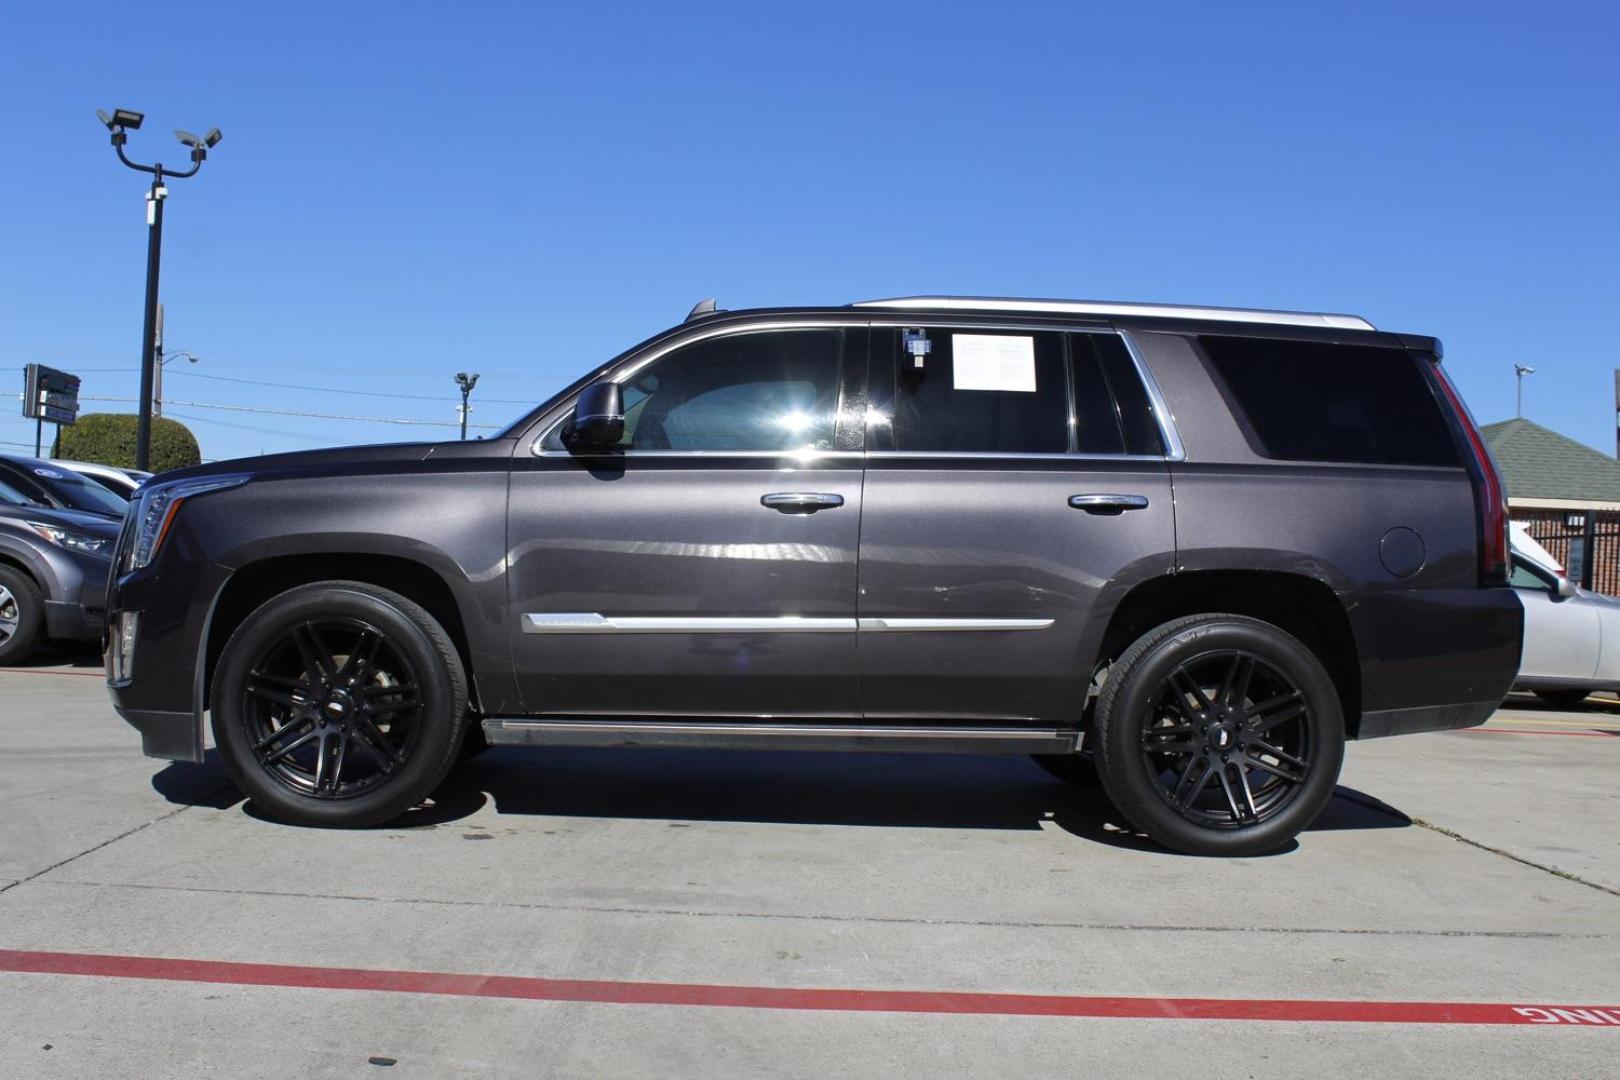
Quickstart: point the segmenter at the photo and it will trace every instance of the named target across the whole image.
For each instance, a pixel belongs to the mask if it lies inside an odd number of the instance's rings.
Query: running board
[[[1045,728],[956,726],[888,726],[864,724],[793,723],[749,721],[608,721],[589,719],[496,718],[485,718],[482,728],[490,744],[609,747],[676,747],[747,750],[786,750],[1019,754],[1074,752],[1077,734],[1072,730]]]

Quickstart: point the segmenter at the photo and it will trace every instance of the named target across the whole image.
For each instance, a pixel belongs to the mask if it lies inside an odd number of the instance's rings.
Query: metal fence
[[[1517,509],[1511,510],[1511,517],[1522,524],[1530,535],[1564,565],[1571,578],[1584,586],[1609,595],[1620,595],[1620,511],[1545,510]]]

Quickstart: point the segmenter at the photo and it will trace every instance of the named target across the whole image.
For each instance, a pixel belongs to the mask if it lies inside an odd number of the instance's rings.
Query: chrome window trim
[[[1151,370],[1145,362],[1131,334],[1119,331],[1128,353],[1143,384],[1159,427],[1166,452],[1164,456],[1166,460],[1178,462],[1185,460],[1185,451],[1175,424],[1174,418]]]
[[[864,456],[880,459],[922,459],[1068,461],[1108,461],[1150,463],[1164,463],[1166,456],[1159,455],[1107,454],[1079,452],[1069,453],[1055,453],[984,451],[912,451],[890,450],[886,451],[867,451]]]
[[[1366,319],[1354,314],[1167,304],[1148,302],[1125,302],[953,296],[911,296],[853,302],[850,307],[859,309],[884,308],[907,310],[944,310],[1045,314],[1066,314],[1108,316],[1136,316],[1242,322],[1362,330],[1377,329]]]
[[[1006,452],[795,450],[625,450],[580,452],[546,449],[543,444],[567,419],[567,412],[538,434],[531,443],[531,455],[542,457],[772,458],[798,459],[863,457],[868,454],[886,457],[951,458],[975,460],[1005,459],[1147,461],[1184,461],[1184,449],[1165,398],[1130,334],[1109,326],[1073,326],[1039,323],[960,322],[947,319],[912,319],[877,316],[855,320],[781,320],[733,326],[712,327],[668,342],[612,376],[612,381],[622,384],[649,364],[681,347],[714,337],[784,330],[830,328],[838,329],[907,326],[922,322],[939,329],[993,329],[1036,332],[1111,334],[1121,339],[1147,394],[1166,449],[1165,455],[1100,454],[1074,453],[1044,454]]]
[[[579,451],[536,449],[533,456],[547,457],[600,458],[604,457],[647,458],[712,458],[783,459],[805,464],[813,463],[817,459],[835,458],[840,459],[861,458],[865,456],[865,451],[832,450],[634,450]]]
[[[525,613],[522,630],[528,634],[759,633],[792,633],[1032,631],[1044,630],[1054,625],[1052,618],[954,618],[868,617],[861,618],[782,616],[667,617],[607,616],[594,612]]]

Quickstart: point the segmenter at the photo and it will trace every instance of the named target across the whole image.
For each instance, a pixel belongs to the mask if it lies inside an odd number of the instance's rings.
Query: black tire
[[[32,654],[43,638],[44,624],[44,599],[37,583],[27,574],[11,566],[0,565],[0,665],[20,663]]]
[[[397,593],[358,582],[330,581],[300,586],[274,597],[252,612],[233,633],[220,658],[211,695],[214,736],[227,772],[260,810],[284,822],[327,827],[363,827],[389,821],[422,802],[439,786],[461,749],[467,706],[466,679],[460,657],[441,626],[425,609]]]
[[[1547,704],[1560,707],[1570,707],[1583,703],[1593,692],[1591,688],[1561,688],[1557,689],[1540,689],[1533,691],[1538,698]]]
[[[1190,854],[1240,856],[1264,854],[1282,848],[1313,822],[1333,793],[1343,759],[1344,721],[1336,688],[1320,661],[1304,644],[1274,625],[1236,614],[1206,614],[1181,618],[1155,628],[1133,643],[1115,664],[1097,702],[1095,751],[1100,779],[1113,804],[1136,828],[1167,848]]]
[[[1087,790],[1098,790],[1102,786],[1092,754],[1068,753],[1031,755],[1033,760],[1054,777],[1074,787]]]

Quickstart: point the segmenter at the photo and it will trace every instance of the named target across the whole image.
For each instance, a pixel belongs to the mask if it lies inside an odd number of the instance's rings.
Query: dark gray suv
[[[1519,658],[1522,611],[1507,581],[1505,501],[1499,477],[1429,337],[1381,332],[1355,316],[1129,304],[930,297],[815,308],[723,312],[701,304],[684,323],[627,351],[485,442],[347,448],[229,462],[171,473],[142,489],[119,544],[109,605],[108,675],[115,703],[154,756],[200,760],[205,711],[231,776],[265,812],[306,825],[362,825],[392,818],[432,793],[459,755],[489,744],[1026,752],[1075,782],[1099,782],[1124,819],[1163,844],[1187,852],[1242,855],[1277,849],[1311,823],[1333,791],[1346,740],[1480,724],[1510,688]]]

